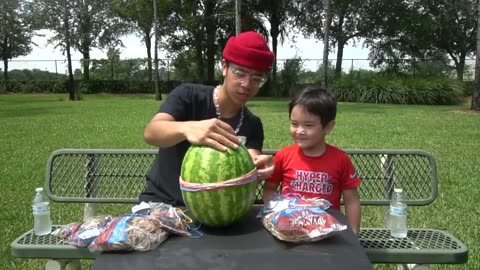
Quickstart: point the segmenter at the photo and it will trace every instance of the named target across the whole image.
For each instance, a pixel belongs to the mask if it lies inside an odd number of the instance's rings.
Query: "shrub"
[[[475,88],[475,81],[465,81],[464,83],[463,92],[464,96],[472,96]]]
[[[422,104],[431,105],[435,104],[440,105],[455,104],[459,103],[463,92],[463,85],[458,80],[441,78],[417,79],[413,78],[409,79],[408,78],[402,79],[392,76],[365,76],[361,77],[351,76],[345,76],[335,82],[332,88],[332,93],[336,96],[339,101],[352,102],[377,103],[394,104]]]
[[[8,92],[13,93],[66,93],[66,81],[58,80],[39,80],[35,81],[29,80],[10,80],[7,82],[8,86]],[[4,81],[0,81],[0,92],[6,92]]]
[[[87,81],[79,80],[75,80],[75,86],[84,94],[104,93],[123,94],[154,94],[154,82],[142,81],[112,80],[91,80]],[[48,80],[44,81],[40,80],[10,80],[7,82],[8,86],[8,92],[13,93],[67,93],[67,80]],[[175,81],[159,81],[159,85],[161,93],[168,93],[181,82]],[[6,92],[5,86],[3,81],[0,81],[0,92]]]

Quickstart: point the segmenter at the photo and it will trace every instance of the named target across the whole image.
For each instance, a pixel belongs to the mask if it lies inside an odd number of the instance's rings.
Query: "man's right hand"
[[[234,130],[226,123],[216,118],[199,121],[177,121],[170,115],[166,113],[157,113],[144,130],[144,138],[149,144],[161,147],[170,147],[187,139],[191,144],[202,145],[206,145],[221,151],[225,151],[229,148],[236,149],[241,140],[235,135]]]
[[[236,149],[240,143],[240,139],[236,136],[234,131],[231,126],[224,122],[215,118],[199,121],[192,121],[186,122],[182,132],[186,138],[191,144],[202,145],[206,145],[221,151],[225,151],[229,148]]]

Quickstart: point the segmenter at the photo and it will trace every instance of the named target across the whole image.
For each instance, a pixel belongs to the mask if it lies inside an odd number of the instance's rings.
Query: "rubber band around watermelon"
[[[193,192],[211,190],[217,190],[226,188],[234,186],[237,186],[252,182],[257,180],[257,170],[253,169],[252,171],[243,176],[223,181],[211,183],[195,183],[185,182],[180,176],[179,181],[181,190],[186,191]]]

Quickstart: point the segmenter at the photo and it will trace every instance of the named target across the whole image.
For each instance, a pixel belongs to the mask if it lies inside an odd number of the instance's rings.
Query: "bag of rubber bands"
[[[316,198],[305,198],[290,194],[285,195],[276,195],[264,208],[262,218],[262,222],[265,228],[274,236],[278,239],[284,241],[297,243],[306,242],[315,242],[330,237],[333,233],[344,230],[348,227],[341,223],[334,217],[326,211],[331,205],[327,200]]]
[[[78,247],[88,247],[95,239],[104,229],[109,223],[113,218],[109,215],[105,216],[97,216],[89,218],[84,221],[77,222],[69,224],[53,232],[52,235],[57,235],[62,238],[65,239],[68,244]]]
[[[90,248],[98,248],[104,251],[126,251],[131,250],[142,251],[146,251],[154,249],[160,245],[171,234],[182,236],[186,236],[194,238],[202,235],[192,224],[192,220],[181,209],[165,203],[151,203],[149,214],[130,214],[121,216],[113,219],[105,229],[90,246]]]
[[[198,227],[194,224],[192,219],[181,209],[168,204],[162,203],[152,205],[150,212],[150,216],[154,217],[160,222],[160,226],[169,233],[178,235],[183,236],[187,236],[193,238],[201,237],[203,235],[198,231]]]
[[[134,214],[128,214],[114,218],[109,224],[91,244],[88,248],[98,248],[104,251],[126,251],[131,250],[142,251],[146,251],[154,249],[159,246],[162,242],[166,240],[168,236],[168,232],[162,228],[159,220],[151,216]]]

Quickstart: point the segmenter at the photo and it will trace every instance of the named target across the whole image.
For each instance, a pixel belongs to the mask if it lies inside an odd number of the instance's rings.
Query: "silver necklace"
[[[213,99],[217,117],[219,119],[221,119],[222,116],[221,115],[219,107],[218,94],[220,86],[216,86],[214,89],[213,94]],[[243,123],[244,115],[244,105],[242,105],[241,110],[240,118],[236,128],[234,132],[236,133],[237,135]]]

